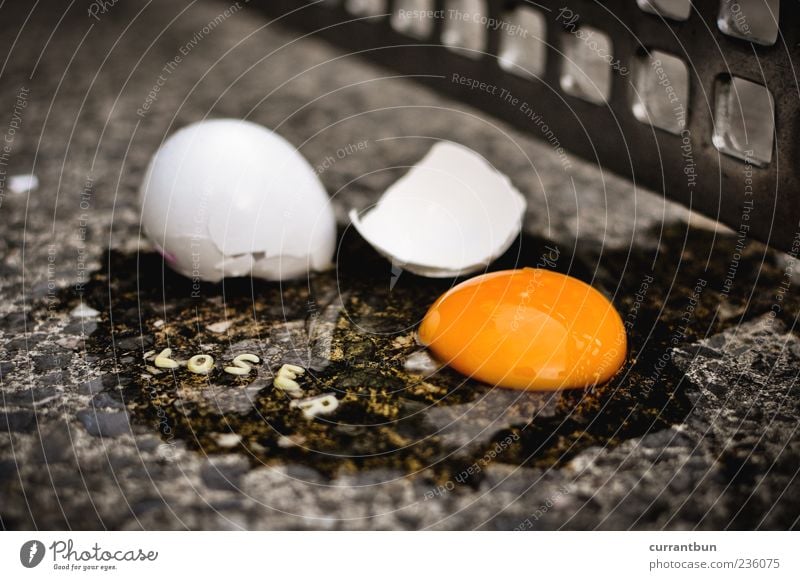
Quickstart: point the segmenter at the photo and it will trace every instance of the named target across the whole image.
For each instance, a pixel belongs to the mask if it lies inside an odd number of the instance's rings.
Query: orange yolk
[[[427,312],[419,329],[420,340],[442,361],[461,373],[493,385],[524,390],[546,390],[587,387],[607,381],[619,370],[626,358],[627,340],[623,322],[611,303],[594,288],[572,277],[542,269],[525,268],[481,275],[459,284],[440,297]]]

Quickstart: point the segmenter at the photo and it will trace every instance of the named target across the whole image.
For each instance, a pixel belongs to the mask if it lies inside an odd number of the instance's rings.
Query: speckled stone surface
[[[506,125],[311,38],[296,41],[293,33],[253,13],[212,2],[119,2],[91,19],[82,5],[63,15],[54,5],[27,16],[27,6],[0,9],[2,119],[0,129],[9,147],[1,162],[4,175],[35,173],[41,182],[35,192],[14,191],[4,178],[0,195],[0,524],[6,529],[753,529],[785,529],[798,527],[800,362],[793,259],[694,218],[689,212],[577,159],[567,172],[551,148]],[[556,268],[592,283],[612,299],[629,327],[631,360],[611,383],[583,392],[529,394],[492,389],[435,366],[415,344],[413,330],[427,305],[453,281],[428,281],[404,272],[391,288],[392,269],[347,227],[346,210],[366,207],[437,139],[451,139],[475,149],[512,178],[529,199],[524,235],[492,269],[536,264],[545,251],[558,248]],[[201,299],[191,297],[190,282],[164,269],[161,259],[140,235],[136,191],[149,157],[167,134],[203,117],[246,117],[280,132],[310,160],[333,197],[342,237],[337,270],[284,286],[243,280],[203,286]],[[184,371],[153,373],[143,355],[168,343],[180,359],[204,351],[223,361],[247,350],[264,359],[249,378],[191,377]],[[307,422],[271,386],[272,375],[287,361],[310,369],[300,383],[309,394],[332,392],[343,402],[335,415]]]

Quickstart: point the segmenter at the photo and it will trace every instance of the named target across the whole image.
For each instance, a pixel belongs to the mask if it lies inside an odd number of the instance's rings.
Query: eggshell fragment
[[[484,268],[506,251],[520,232],[526,205],[525,198],[511,183],[508,177],[496,170],[480,156],[464,146],[447,142],[438,142],[419,163],[386,191],[374,208],[360,215],[353,209],[349,216],[356,230],[380,253],[392,261],[394,265],[426,277],[452,277],[473,272]]]
[[[271,280],[301,277],[313,270],[324,270],[331,266],[336,240],[335,218],[326,192],[310,164],[283,138],[263,127],[246,121],[223,119],[195,123],[175,133],[157,151],[150,163],[140,191],[143,229],[162,253],[170,266],[186,276],[214,282],[226,277],[251,275]]]
[[[35,191],[39,186],[39,178],[34,174],[24,174],[20,175],[15,175],[8,178],[8,189],[15,194],[23,194]]]

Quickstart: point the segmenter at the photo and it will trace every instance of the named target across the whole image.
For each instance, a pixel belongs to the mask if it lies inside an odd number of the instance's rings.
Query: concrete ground
[[[28,11],[29,5],[1,8],[0,132],[5,135],[0,202],[0,522],[5,529],[787,529],[799,526],[800,394],[797,382],[800,357],[791,259],[693,216],[688,211],[576,158],[567,169],[551,147],[509,124],[499,122],[311,37],[304,39],[248,10],[233,10],[224,2],[118,2],[93,19],[85,6]],[[512,394],[462,379],[446,368],[420,383],[411,325],[443,286],[403,273],[394,295],[387,291],[391,268],[348,228],[347,209],[365,207],[427,151],[433,139],[450,139],[474,148],[507,175],[529,199],[524,234],[499,265],[533,265],[546,246],[559,248],[558,269],[592,282],[610,297],[630,324],[631,359],[617,380],[586,393]],[[187,296],[185,280],[161,269],[160,258],[140,235],[136,193],[149,158],[166,135],[205,116],[247,118],[272,128],[301,149],[333,196],[343,244],[337,271],[297,285],[235,283],[205,287],[200,302]],[[221,356],[256,348],[266,362],[252,380],[196,382],[149,374],[140,355],[163,346],[168,335],[187,351],[201,343]],[[269,391],[271,372],[292,360],[315,370],[311,387],[338,389],[352,401],[330,425],[295,422]],[[307,307],[319,304],[331,344],[309,331]],[[10,175],[36,174],[39,187],[27,193]],[[229,318],[235,324],[220,333],[207,328]],[[376,394],[371,402],[358,394],[371,388]]]

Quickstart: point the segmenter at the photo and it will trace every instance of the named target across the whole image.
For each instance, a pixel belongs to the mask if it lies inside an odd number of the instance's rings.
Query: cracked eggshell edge
[[[381,255],[391,261],[392,265],[404,269],[421,276],[433,278],[451,278],[473,273],[485,268],[507,251],[521,232],[527,205],[526,198],[514,186],[509,177],[496,169],[482,157],[467,147],[447,142],[440,142],[433,146],[420,162],[387,189],[374,207],[360,212],[352,208],[348,215],[353,226],[366,241]],[[482,256],[467,263],[458,263],[459,259],[454,259],[452,267],[428,264],[402,258],[386,244],[386,237],[377,236],[364,226],[361,217],[372,212],[388,211],[381,207],[381,203],[392,189],[405,182],[414,170],[421,167],[428,169],[437,152],[441,154],[444,149],[449,149],[464,157],[461,161],[472,161],[489,175],[496,179],[503,187],[497,189],[508,196],[507,202],[516,213],[500,243],[496,244]],[[496,192],[490,192],[481,196],[481,200],[491,202]],[[442,167],[433,167],[437,171],[441,171]],[[471,203],[480,203],[473,198]],[[412,197],[407,203],[413,203]]]

